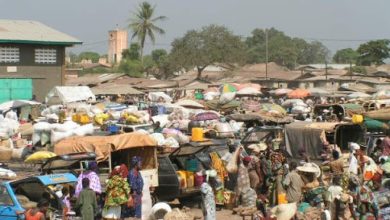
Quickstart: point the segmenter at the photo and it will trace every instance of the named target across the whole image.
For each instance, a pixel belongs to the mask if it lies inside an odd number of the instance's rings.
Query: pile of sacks
[[[11,137],[16,133],[19,128],[19,123],[17,119],[18,118],[14,119],[12,114],[11,115],[7,113],[6,117],[4,118],[0,113],[0,138],[7,138]],[[13,113],[15,112],[11,112]]]
[[[291,108],[291,112],[289,113],[296,114],[310,113],[311,111],[310,105],[309,107],[303,100],[299,99],[289,99],[282,103],[283,108],[284,107],[288,107]]]
[[[190,137],[184,134],[180,131],[175,129],[165,128],[164,128],[162,132],[163,133],[154,133],[150,135],[153,139],[157,142],[158,146],[162,146],[168,148],[178,148],[180,145],[185,144],[190,142]]]
[[[84,125],[80,125],[72,121],[67,121],[62,124],[57,123],[39,122],[33,125],[33,130],[32,143],[34,146],[38,144],[44,146],[49,143],[52,145],[63,139],[73,136],[84,136],[93,134],[94,128],[92,123]]]
[[[150,115],[145,111],[137,111],[139,110],[134,111],[134,109],[130,108],[132,109],[126,109],[121,112],[121,119],[123,119],[126,123],[127,124],[144,124],[149,122]]]

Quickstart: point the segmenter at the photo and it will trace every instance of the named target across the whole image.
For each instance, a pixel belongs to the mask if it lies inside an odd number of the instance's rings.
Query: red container
[[[201,186],[201,185],[204,181],[205,177],[202,175],[200,175],[196,174],[195,177],[195,184],[194,182],[195,187],[197,187]]]

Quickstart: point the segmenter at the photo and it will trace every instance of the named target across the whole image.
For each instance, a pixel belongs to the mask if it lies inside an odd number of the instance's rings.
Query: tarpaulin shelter
[[[207,108],[212,110],[219,111],[229,112],[235,110],[235,109],[240,107],[241,103],[241,102],[234,100],[229,102],[225,104],[220,104],[218,100],[212,100],[210,101],[206,101],[204,104]]]
[[[68,138],[60,141],[54,147],[54,151],[57,155],[61,155],[73,153],[84,152],[95,152],[97,161],[103,161],[108,159],[110,153],[113,152],[130,148],[145,147],[155,148],[157,145],[156,141],[148,135],[138,132],[132,132],[118,135],[106,136],[97,136],[75,137]]]
[[[89,87],[87,86],[56,86],[48,93],[45,99],[45,102],[49,104],[64,104],[68,103],[84,101],[88,101],[95,102],[96,98]]]
[[[293,122],[293,123],[285,125],[285,134],[286,150],[291,157],[296,158],[301,158],[304,154],[312,159],[320,159],[321,152],[323,149],[324,143],[337,144],[342,149],[346,150],[348,146],[348,142],[354,142],[359,143],[363,141],[364,131],[361,126],[348,123],[332,122],[317,122],[313,123],[309,122]]]
[[[265,122],[271,122],[279,124],[284,124],[293,122],[294,120],[292,117],[286,116],[279,117],[264,113],[258,112],[256,113],[236,114],[231,114],[226,116],[226,118],[234,120],[240,122],[254,121]]]

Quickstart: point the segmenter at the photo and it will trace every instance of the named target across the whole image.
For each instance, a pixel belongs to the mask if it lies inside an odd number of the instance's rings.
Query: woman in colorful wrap
[[[110,176],[107,183],[106,188],[106,194],[105,203],[103,211],[103,217],[106,219],[121,219],[121,206],[127,203],[129,198],[128,196],[130,192],[129,185],[126,178],[128,173],[127,167],[123,163],[122,165],[115,167]]]
[[[140,171],[142,167],[142,162],[140,157],[138,156],[134,156],[131,161],[131,169],[128,175],[128,181],[130,185],[131,191],[131,195],[133,198],[134,206],[132,210],[132,212],[133,212],[131,216],[136,218],[137,219],[141,219],[142,215],[142,192],[144,183]]]
[[[78,181],[76,186],[75,193],[76,197],[78,197],[83,188],[82,185],[82,181],[84,178],[88,178],[90,182],[90,184],[89,188],[93,190],[95,193],[100,194],[101,194],[102,190],[101,189],[101,185],[99,177],[97,173],[98,173],[98,166],[96,162],[94,161],[87,163],[87,170],[79,175],[78,177]]]

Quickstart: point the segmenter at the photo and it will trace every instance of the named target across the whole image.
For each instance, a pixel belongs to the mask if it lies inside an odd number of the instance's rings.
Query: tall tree
[[[378,40],[370,41],[366,43],[360,45],[357,51],[359,54],[358,60],[358,64],[363,65],[370,65],[374,64],[379,65],[384,63],[383,61],[388,58],[390,57],[390,50],[389,46],[390,40],[384,39],[382,40]]]
[[[357,52],[351,48],[346,48],[344,49],[338,50],[333,57],[333,61],[336,63],[356,63],[357,59],[359,55],[358,52]]]
[[[245,58],[245,44],[241,41],[240,37],[235,35],[224,26],[212,25],[201,28],[201,31],[193,30],[188,31],[182,38],[175,39],[172,44],[172,48],[170,56],[171,60],[175,61],[179,68],[196,68],[198,73],[196,78],[201,78],[202,71],[208,66],[215,63],[238,63]]]
[[[167,18],[164,16],[159,16],[155,17],[155,6],[151,6],[148,2],[141,2],[137,10],[134,14],[134,18],[132,18],[129,27],[133,32],[132,38],[137,37],[140,45],[140,52],[141,62],[143,65],[143,52],[145,44],[145,41],[148,36],[152,43],[155,43],[155,34],[164,34],[165,32],[163,29],[155,25],[156,22],[165,20]]]

